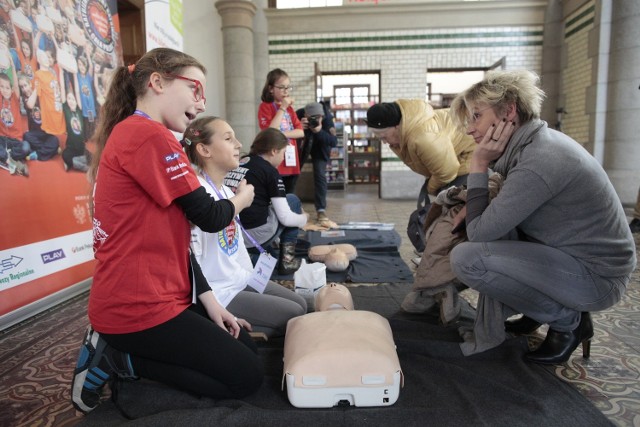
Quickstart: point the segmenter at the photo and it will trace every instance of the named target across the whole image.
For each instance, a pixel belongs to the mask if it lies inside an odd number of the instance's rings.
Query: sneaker
[[[415,257],[411,259],[412,263],[416,265],[416,266],[420,266],[419,265],[422,259],[422,257]]]
[[[22,161],[16,160],[15,163],[16,168],[15,173],[17,175],[21,175],[27,177],[29,176],[29,170],[27,165],[25,161]]]
[[[89,327],[80,350],[77,365],[74,371],[74,376],[72,384],[72,402],[75,408],[84,413],[88,413],[98,406],[102,389],[114,374],[123,379],[136,379],[128,354],[118,351],[109,346],[92,327]]]
[[[329,217],[327,216],[325,211],[318,211],[317,214],[317,222],[320,223],[326,221],[330,221]]]
[[[630,222],[629,226],[632,233],[640,233],[640,219],[636,218],[635,218]]]
[[[15,175],[17,171],[18,167],[16,166],[18,166],[15,160],[11,158],[10,154],[9,157],[7,159],[7,164],[9,172],[11,175]]]
[[[328,217],[324,211],[321,211],[317,213],[317,215],[316,222],[317,226],[328,229],[336,229],[338,228],[338,224],[333,221]]]
[[[11,175],[21,175],[27,177],[29,176],[28,168],[25,161],[20,160],[16,160],[11,157],[11,150],[7,150],[8,155],[7,162],[7,166],[9,171]]]

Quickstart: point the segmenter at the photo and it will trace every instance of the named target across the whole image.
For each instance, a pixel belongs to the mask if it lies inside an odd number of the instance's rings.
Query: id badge
[[[260,293],[263,293],[277,263],[277,259],[266,252],[262,252],[254,268],[252,276],[249,278],[248,285]]]
[[[290,144],[286,147],[285,152],[285,166],[290,167],[295,167],[297,163],[295,146],[291,144]]]

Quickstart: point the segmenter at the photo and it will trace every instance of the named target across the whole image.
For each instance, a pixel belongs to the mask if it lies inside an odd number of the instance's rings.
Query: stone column
[[[561,90],[562,70],[563,66],[562,55],[564,39],[564,29],[562,0],[549,0],[545,13],[543,48],[542,55],[541,86],[547,95],[542,107],[541,116],[543,120],[547,121],[550,127],[556,128],[558,119],[557,114],[557,110],[563,107],[563,102],[560,98]]]
[[[236,136],[243,146],[243,151],[248,151],[255,134],[257,120],[255,91],[253,24],[256,7],[250,0],[218,0],[215,5],[222,19],[222,31],[223,39],[226,103],[226,119],[234,129]]]
[[[635,204],[640,180],[640,135],[638,122],[640,118],[640,2],[634,1],[621,1],[601,0],[597,2],[596,19],[605,35],[608,24],[610,28],[610,42],[604,46],[600,46],[599,53],[607,55],[608,63],[606,72],[598,67],[599,75],[607,76],[604,83],[601,78],[597,78],[596,88],[602,83],[606,84],[606,99],[601,99],[596,96],[595,115],[604,115],[604,120],[595,121],[595,126],[591,133],[598,144],[598,129],[604,127],[602,155],[602,163],[610,178],[623,204],[628,205]]]
[[[260,102],[260,98],[262,89],[266,80],[266,76],[270,70],[269,64],[268,27],[268,22],[266,17],[265,10],[268,6],[268,0],[252,0],[257,8],[256,14],[254,18],[254,63],[255,85],[255,105],[256,111],[255,115],[257,118],[257,109]],[[256,133],[260,130],[256,120]]]

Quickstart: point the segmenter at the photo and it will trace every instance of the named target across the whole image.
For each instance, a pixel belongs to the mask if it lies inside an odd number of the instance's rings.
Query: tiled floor
[[[640,270],[637,269],[623,300],[612,309],[592,314],[596,331],[591,346],[591,359],[583,359],[580,351],[576,351],[570,360],[562,365],[552,366],[548,369],[562,379],[571,383],[610,419],[616,426],[640,426],[640,336],[637,331],[640,327]],[[400,252],[407,265],[414,268],[411,258],[415,257],[412,246],[405,234],[406,225],[409,215],[415,208],[415,202],[410,200],[379,200],[377,186],[372,184],[350,185],[346,191],[329,190],[327,213],[332,220],[339,223],[350,221],[364,221],[394,223],[403,240]],[[304,203],[303,206],[312,218],[316,215],[312,203]],[[476,297],[471,290],[466,290],[463,294],[472,304]],[[537,337],[532,338],[532,344],[544,337],[544,328]],[[419,188],[409,190],[417,196]],[[636,235],[636,246],[640,241],[640,235]]]

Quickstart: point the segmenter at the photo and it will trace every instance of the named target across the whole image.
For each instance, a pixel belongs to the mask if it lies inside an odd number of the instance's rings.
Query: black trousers
[[[198,304],[192,305],[173,319],[149,329],[129,334],[101,334],[107,343],[116,349],[129,354],[136,375],[172,386],[197,395],[215,398],[241,398],[255,392],[260,386],[264,376],[262,364],[257,354],[257,347],[247,332],[243,328],[237,339],[210,319],[198,299]],[[191,260],[196,279],[196,295],[210,289],[198,265],[192,255]]]

